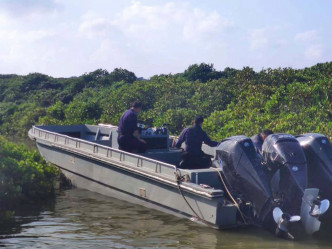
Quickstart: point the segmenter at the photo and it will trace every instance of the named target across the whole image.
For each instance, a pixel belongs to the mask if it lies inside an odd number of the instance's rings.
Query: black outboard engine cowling
[[[322,134],[312,133],[301,135],[297,137],[297,138],[305,154],[307,160],[308,168],[308,187],[319,188],[320,194],[321,199],[327,199],[332,200],[332,147],[330,142],[328,138]],[[332,216],[331,210],[327,213]]]
[[[268,186],[268,181],[262,169],[260,156],[257,154],[251,139],[245,136],[235,136],[223,140],[216,149],[216,158],[221,166],[227,182],[230,186],[232,190],[242,193],[247,202],[248,201],[252,202],[257,217],[261,223],[266,223],[269,218],[272,218],[271,213],[274,205],[271,192]]]
[[[263,164],[269,169],[271,179],[277,175],[278,175],[278,183],[276,187],[274,185],[272,188],[273,193],[281,197],[284,205],[285,211],[291,214],[296,214],[300,212],[303,193],[304,190],[307,186],[307,164],[305,155],[299,143],[294,136],[287,134],[271,134],[265,140],[262,149],[262,156]]]

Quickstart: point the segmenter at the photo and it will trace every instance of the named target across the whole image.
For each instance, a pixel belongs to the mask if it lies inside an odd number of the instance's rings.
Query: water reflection
[[[233,248],[241,249],[258,248],[331,248],[332,240],[316,240],[311,238],[301,242],[293,242],[277,239],[268,233],[259,229],[239,229],[220,231],[201,226],[185,219],[181,219],[174,216],[115,199],[99,195],[88,191],[77,189],[63,191],[57,198],[55,204],[44,207],[43,211],[37,210],[28,210],[16,217],[16,229],[3,231],[0,240],[0,247],[13,248],[130,248]]]

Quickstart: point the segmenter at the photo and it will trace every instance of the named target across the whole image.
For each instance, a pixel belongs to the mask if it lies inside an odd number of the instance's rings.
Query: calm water
[[[41,209],[36,208],[19,212],[11,226],[0,228],[0,247],[13,248],[210,248],[230,248],[234,249],[267,248],[332,248],[332,239],[315,239],[311,238],[300,242],[291,242],[275,238],[267,232],[253,228],[239,230],[235,229],[230,231],[220,231],[201,226],[188,220],[115,199],[99,195],[88,191],[77,189],[62,191],[54,203]]]

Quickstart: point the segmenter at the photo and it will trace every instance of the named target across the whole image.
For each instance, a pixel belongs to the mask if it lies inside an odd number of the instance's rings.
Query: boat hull
[[[150,175],[143,172],[130,170],[126,169],[125,164],[121,162],[105,160],[103,158],[93,157],[88,153],[71,151],[52,143],[37,139],[37,146],[41,154],[45,160],[58,166],[68,179],[70,179],[74,186],[92,191],[101,194],[159,210],[181,217],[185,217],[200,222],[192,211],[180,193],[177,184],[173,181],[162,179]],[[183,195],[190,205],[204,222],[210,226],[219,229],[224,229],[237,226],[236,216],[237,210],[233,205],[226,202],[224,196],[215,197],[211,198],[192,191],[182,188]]]

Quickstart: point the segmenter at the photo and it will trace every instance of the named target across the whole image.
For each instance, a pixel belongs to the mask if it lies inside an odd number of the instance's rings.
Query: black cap
[[[131,106],[133,108],[141,108],[142,107],[142,103],[138,101],[134,101]]]
[[[194,124],[199,124],[203,123],[204,119],[202,116],[196,116],[194,122],[196,123]]]
[[[274,134],[273,131],[269,130],[270,129],[266,129],[262,131],[261,135],[264,135],[266,137],[269,135]]]

